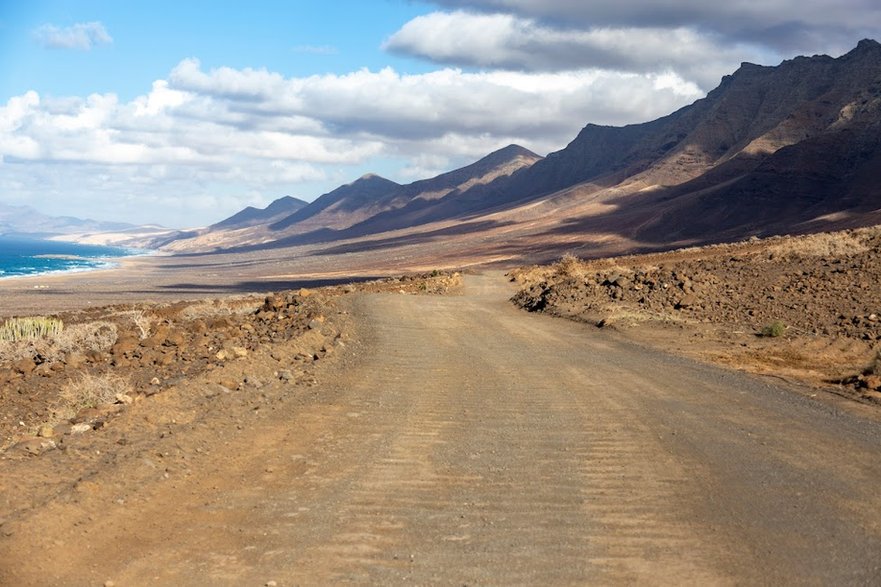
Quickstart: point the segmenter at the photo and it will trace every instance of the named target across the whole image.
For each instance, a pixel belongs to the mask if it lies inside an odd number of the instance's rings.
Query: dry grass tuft
[[[554,271],[559,275],[569,277],[583,277],[583,262],[577,257],[570,253],[566,253],[553,266]]]
[[[881,350],[878,350],[875,355],[875,356],[871,362],[864,371],[864,375],[874,375],[881,376]]]
[[[793,238],[784,238],[778,243],[768,246],[767,252],[782,256],[829,257],[843,257],[863,253],[869,250],[866,240],[865,234],[855,232],[821,233]]]
[[[150,335],[153,321],[141,310],[128,310],[130,311],[119,312],[114,315],[116,315],[127,319],[131,321],[141,340],[145,339]]]
[[[255,313],[259,309],[262,304],[262,300],[246,299],[248,300],[208,300],[195,303],[181,310],[179,317],[183,320],[190,321],[200,319],[210,318],[227,315],[225,316],[247,315]]]
[[[37,353],[35,345],[32,341],[25,341],[13,342],[0,339],[0,362],[12,362],[27,358],[33,358]]]
[[[129,395],[132,391],[132,387],[129,381],[121,376],[110,373],[99,375],[93,375],[84,372],[76,378],[68,382],[61,390],[59,394],[59,403],[57,415],[63,418],[70,418],[83,408],[96,408],[101,406],[115,403],[119,394]]]
[[[55,350],[65,354],[76,352],[93,351],[102,352],[111,348],[118,338],[118,329],[115,323],[103,321],[95,321],[86,323],[71,325],[52,341]]]

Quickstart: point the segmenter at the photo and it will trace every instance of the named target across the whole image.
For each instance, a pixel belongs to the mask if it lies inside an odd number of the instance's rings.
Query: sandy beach
[[[244,255],[203,255],[195,257],[149,256],[119,259],[117,267],[95,270],[0,279],[0,315],[49,314],[61,311],[125,303],[174,301],[290,288],[322,282],[347,280],[338,275],[319,273],[297,272],[297,268],[285,265],[284,270],[275,263],[248,258]],[[285,272],[285,277],[277,279],[272,276]]]
[[[565,243],[551,243],[531,235],[516,235],[521,245],[512,244],[511,236],[501,229],[479,235],[414,235],[408,230],[355,240],[290,247],[268,248],[257,251],[138,256],[118,259],[118,267],[82,272],[0,279],[0,316],[43,314],[82,308],[124,303],[210,298],[233,294],[255,293],[334,284],[442,269],[464,269],[477,266],[512,267],[525,263],[557,258],[572,246]],[[515,255],[510,252],[515,247],[520,248]]]

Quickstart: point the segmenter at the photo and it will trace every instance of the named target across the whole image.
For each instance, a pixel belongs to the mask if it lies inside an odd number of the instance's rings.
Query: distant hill
[[[359,218],[385,200],[389,194],[395,193],[401,186],[394,182],[373,174],[368,174],[351,183],[340,187],[317,198],[313,203],[270,225],[271,230],[279,231],[295,225],[300,225],[304,227],[335,228],[351,224],[355,218]]]
[[[33,208],[29,206],[13,206],[0,204],[0,235],[11,236],[26,236],[38,238],[90,231],[120,231],[135,228],[132,224],[113,222],[105,222],[66,216],[56,217],[39,213]]]
[[[542,158],[522,147],[512,145],[493,153],[468,166],[445,173],[433,178],[402,185],[371,173],[319,197],[313,202],[274,222],[253,225],[244,230],[232,230],[226,226],[214,225],[208,232],[173,242],[166,247],[170,250],[200,250],[288,243],[322,242],[365,233],[365,223],[382,221],[393,217],[399,223],[407,224],[405,210],[432,204],[445,198],[453,198],[475,186],[484,185],[515,173]]]
[[[477,186],[485,186],[500,178],[505,178],[539,161],[541,157],[520,146],[511,145],[492,153],[468,166],[445,173],[433,178],[402,185],[371,175],[319,198],[311,206],[269,228],[278,230],[294,227],[299,235],[312,230],[329,228],[338,232],[337,237],[409,226],[413,224],[407,213],[414,209],[435,208],[440,200],[448,202],[457,200],[458,196]],[[439,220],[449,214],[434,215],[430,220]],[[454,213],[465,212],[464,208],[459,207]]]
[[[550,253],[575,246],[582,252],[658,248],[737,239],[752,235],[819,231],[881,222],[881,44],[866,39],[842,57],[797,57],[772,67],[745,63],[703,99],[654,121],[618,127],[587,124],[567,147],[544,158],[514,145],[504,148],[469,166],[428,180],[402,185],[371,175],[331,192],[282,219],[231,233],[215,232],[210,240],[186,239],[170,244],[176,250],[279,246],[338,241],[349,242],[338,250],[357,251],[361,241],[392,233],[383,246],[470,232],[474,247],[497,248],[509,255],[522,248]]]
[[[266,207],[261,209],[250,206],[228,218],[211,226],[211,230],[237,229],[262,224],[270,224],[288,216],[309,204],[305,201],[289,196],[285,196],[274,201]]]
[[[728,94],[760,96],[746,113],[754,121],[737,143],[706,172],[658,196],[667,200],[663,210],[637,232],[650,241],[706,239],[709,235],[738,236],[830,228],[874,222],[881,207],[881,44],[866,40],[841,58],[818,57],[793,59],[776,68],[745,66],[725,82]],[[725,109],[716,115],[717,126],[724,124]],[[657,202],[647,201],[644,205],[656,207]]]

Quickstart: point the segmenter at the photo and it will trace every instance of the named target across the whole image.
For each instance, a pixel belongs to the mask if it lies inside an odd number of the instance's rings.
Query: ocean
[[[0,278],[16,277],[64,272],[85,271],[115,266],[114,260],[122,257],[143,254],[144,251],[123,248],[31,239],[16,237],[0,236]]]

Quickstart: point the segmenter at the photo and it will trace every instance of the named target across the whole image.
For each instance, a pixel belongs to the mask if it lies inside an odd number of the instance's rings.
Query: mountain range
[[[288,215],[262,221],[243,223],[241,217],[253,218],[255,214],[247,209],[200,232],[180,235],[184,237],[165,245],[169,250],[192,250],[215,248],[277,246],[334,241],[429,223],[439,218],[438,210],[448,209],[453,202],[452,216],[464,211],[465,196],[476,188],[490,184],[530,166],[542,158],[523,147],[512,145],[495,152],[468,166],[432,178],[403,185],[370,173],[319,197],[310,204],[299,207]],[[266,210],[276,208],[283,199],[272,203]]]
[[[573,248],[582,254],[618,252],[734,240],[754,235],[809,232],[881,223],[881,44],[867,39],[839,59],[823,55],[793,58],[773,67],[744,63],[705,97],[658,120],[618,127],[587,124],[566,148],[543,157],[515,144],[505,147],[468,166],[432,178],[404,185],[370,174],[308,202],[285,196],[264,209],[248,208],[204,230],[167,236],[153,243],[173,252],[231,251],[336,243],[334,250],[347,251],[456,237],[495,252],[529,249],[549,254]]]
[[[93,231],[98,232],[121,231],[135,228],[132,224],[98,221],[67,216],[54,217],[43,214],[29,206],[14,206],[0,204],[0,236],[23,236],[34,237],[51,236]]]

